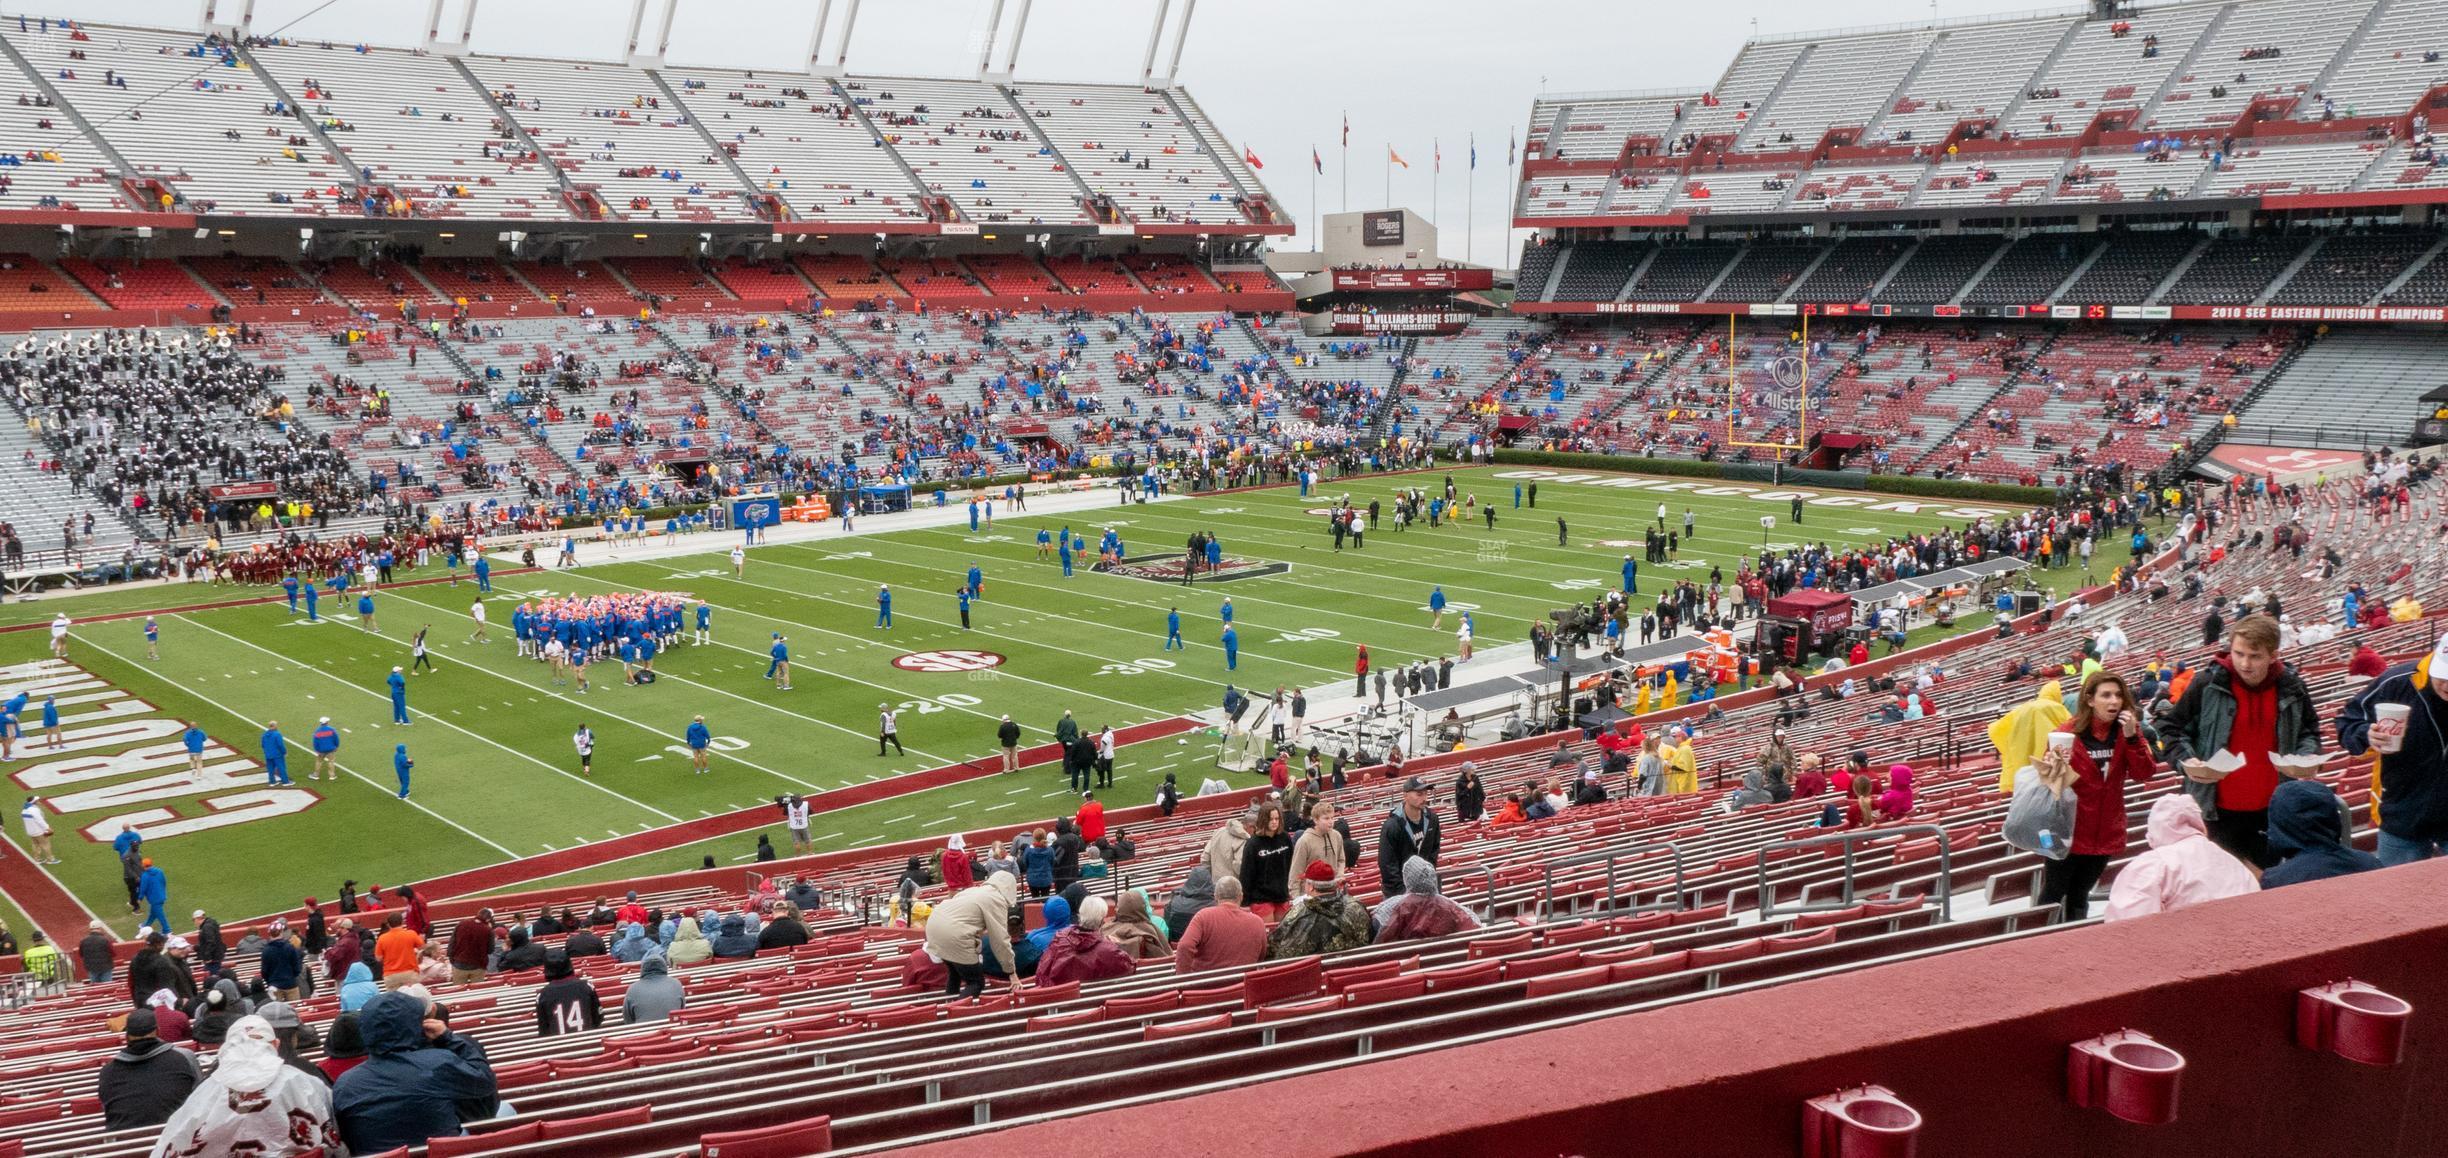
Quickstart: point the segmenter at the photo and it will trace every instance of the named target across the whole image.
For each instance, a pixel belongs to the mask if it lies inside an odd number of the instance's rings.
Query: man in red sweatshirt
[[[2204,668],[2165,717],[2160,728],[2167,763],[2187,776],[2186,789],[2201,807],[2214,841],[2248,863],[2267,869],[2276,862],[2268,852],[2266,833],[2268,803],[2282,777],[2270,760],[2270,754],[2309,755],[2319,752],[2319,716],[2307,687],[2293,670],[2277,659],[2278,624],[2266,615],[2254,615],[2238,622],[2227,632],[2228,652]],[[2204,763],[2224,749],[2242,760],[2241,767],[2221,778]]]
[[[448,957],[452,970],[452,982],[462,984],[481,980],[485,977],[493,942],[493,915],[488,907],[466,918],[455,928],[448,945]]]

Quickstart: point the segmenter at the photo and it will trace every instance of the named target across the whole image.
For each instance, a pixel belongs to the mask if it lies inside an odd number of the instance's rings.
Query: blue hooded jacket
[[[2267,832],[2270,852],[2285,859],[2262,874],[2263,890],[2382,868],[2379,859],[2344,843],[2344,816],[2339,799],[2329,787],[2316,781],[2289,780],[2279,785],[2269,802]]]
[[[453,1032],[429,1043],[422,1030],[424,1007],[418,998],[397,992],[380,995],[360,1010],[358,1024],[369,1055],[366,1061],[343,1074],[333,1087],[332,1102],[344,1141],[352,1153],[371,1154],[403,1146],[421,1146],[428,1137],[459,1136],[464,1103],[487,1103],[496,1097],[496,1080],[482,1047],[472,1039]]]
[[[1028,943],[1028,957],[1033,960],[1043,954],[1056,935],[1073,923],[1073,915],[1069,904],[1061,895],[1047,898],[1043,906],[1044,923],[1042,927],[1028,934],[1025,939]]]
[[[656,943],[647,937],[641,924],[629,923],[621,926],[621,937],[609,947],[608,955],[615,960],[625,963],[637,963],[642,961],[649,952],[656,948]]]
[[[339,996],[341,1012],[351,1012],[361,1010],[381,992],[368,966],[362,960],[351,963],[344,977]]]

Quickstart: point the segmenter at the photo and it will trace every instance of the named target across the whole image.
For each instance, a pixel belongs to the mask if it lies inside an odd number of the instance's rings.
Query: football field
[[[117,590],[0,606],[0,682],[0,700],[27,691],[26,736],[4,771],[49,802],[61,863],[42,871],[123,934],[133,929],[110,839],[132,821],[170,880],[169,909],[181,928],[194,907],[234,920],[332,896],[343,879],[383,886],[670,829],[658,852],[596,871],[610,877],[748,859],[753,830],[706,841],[677,826],[764,806],[775,845],[789,851],[773,796],[875,784],[904,773],[993,758],[997,722],[1009,712],[1031,745],[1047,742],[1065,709],[1088,731],[1165,722],[1218,704],[1223,684],[1349,691],[1356,644],[1382,666],[1452,653],[1457,614],[1472,612],[1481,650],[1523,641],[1532,618],[1610,587],[1664,501],[1676,532],[1688,507],[1698,527],[1674,564],[1641,568],[1642,595],[1723,564],[1727,578],[1761,543],[1848,542],[1951,526],[2002,508],[1974,503],[1492,467],[1452,471],[1460,491],[1499,511],[1492,531],[1476,509],[1448,527],[1392,529],[1396,488],[1441,489],[1440,472],[1335,480],[1309,498],[1288,487],[1032,514],[1001,509],[974,533],[965,522],[756,546],[735,578],[728,534],[643,544],[655,557],[493,577],[490,643],[469,642],[474,583],[435,583],[438,565],[375,592],[377,632],[358,627],[354,597],[322,599],[316,624],[277,600],[192,610],[278,591],[196,585]],[[514,652],[508,621],[521,599],[633,592],[676,592],[712,608],[713,643],[684,643],[656,659],[653,686],[623,686],[619,662],[597,662],[586,695]],[[814,818],[817,851],[982,826],[1042,822],[1074,810],[1057,765],[892,795]],[[1121,751],[1112,805],[1144,805],[1168,770],[1191,792],[1210,767],[1211,742],[1178,726]],[[1186,587],[1161,575],[1194,531],[1220,538],[1231,578]],[[1335,551],[1322,516],[1330,495],[1387,509],[1364,549]],[[427,624],[437,671],[408,678],[409,727],[393,725],[385,679]],[[309,781],[308,736],[326,715],[342,733],[339,781]],[[1091,545],[1070,576],[1037,552],[1036,533],[1067,528]],[[276,720],[287,742],[290,788],[266,785],[262,734]],[[1095,543],[1110,527],[1141,574],[1093,572]],[[682,735],[700,714],[714,735],[710,772],[694,775]],[[788,636],[795,678],[786,692],[764,678],[772,633]],[[212,737],[204,777],[190,781],[180,737],[192,722]],[[51,661],[44,624],[61,611],[75,618],[66,662]],[[903,752],[876,754],[879,705],[897,710]],[[963,630],[955,594],[974,563],[985,588]],[[1229,597],[1239,642],[1238,670],[1226,671],[1219,611]],[[19,907],[34,909],[24,857],[13,855],[5,882]],[[410,799],[396,798],[392,753],[402,743],[415,762]],[[592,775],[581,775],[571,736],[584,723],[596,736]],[[39,720],[46,693],[62,715],[62,747],[48,748]],[[1179,609],[1185,649],[1164,648],[1166,615]],[[1432,630],[1427,600],[1440,585],[1448,601],[1445,625]],[[145,611],[160,622],[159,660],[147,658]],[[1804,527],[1787,525],[1791,493],[1810,499]],[[893,625],[876,623],[881,585],[893,590]],[[1535,482],[1537,508],[1514,507],[1514,487]]]

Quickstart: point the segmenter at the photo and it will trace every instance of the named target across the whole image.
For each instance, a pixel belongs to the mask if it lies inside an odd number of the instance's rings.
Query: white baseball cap
[[[2438,680],[2448,679],[2448,634],[2443,634],[2437,641],[2433,652],[2426,662],[2429,679]]]

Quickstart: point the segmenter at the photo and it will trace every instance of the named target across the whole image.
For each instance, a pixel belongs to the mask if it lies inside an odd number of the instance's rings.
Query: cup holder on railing
[[[1923,1121],[1919,1112],[1882,1086],[1864,1086],[1809,1100],[1804,1107],[1804,1158],[1912,1158],[1916,1151],[1917,1137]]]
[[[2350,980],[2301,990],[2297,1002],[2297,1040],[2304,1047],[2330,1053],[2365,1065],[2388,1066],[2402,1062],[2411,1008],[2410,1003],[2367,984]]]
[[[2068,1056],[2068,1096],[2078,1107],[2102,1109],[2121,1120],[2147,1125],[2162,1125],[2176,1120],[2181,1076],[2186,1064],[2181,1054],[2141,1033],[2126,1030],[2071,1045]]]

